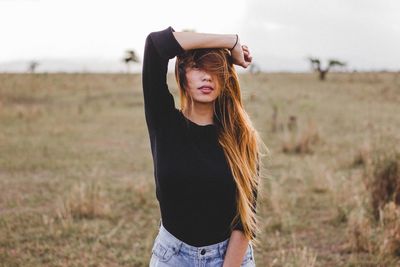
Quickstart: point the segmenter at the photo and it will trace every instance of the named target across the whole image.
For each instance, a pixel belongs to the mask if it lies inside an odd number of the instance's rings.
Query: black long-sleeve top
[[[222,148],[218,142],[217,133],[217,128],[215,124],[199,125],[186,118],[181,111],[175,108],[174,99],[168,88],[166,77],[169,60],[185,51],[174,37],[172,26],[163,30],[150,33],[146,38],[143,63],[142,82],[143,88],[145,117],[148,129],[153,159],[156,190],[156,197],[159,202],[163,226],[177,238],[190,245],[199,247],[220,242],[230,237],[231,231],[229,226],[236,212],[236,185]],[[244,230],[239,218],[234,229]]]

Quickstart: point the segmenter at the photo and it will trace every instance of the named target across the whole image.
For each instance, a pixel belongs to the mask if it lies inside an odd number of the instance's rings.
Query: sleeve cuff
[[[150,35],[151,37],[155,47],[160,56],[166,59],[171,59],[180,54],[184,52],[184,50],[181,46],[176,39],[172,33],[176,31],[170,26],[169,27],[165,29],[160,31],[152,32]]]
[[[241,220],[240,220],[233,229],[234,230],[238,230],[243,232],[244,234],[244,230]],[[252,232],[253,236],[255,237],[257,236],[255,232]]]
[[[239,230],[244,231],[243,225],[241,220],[242,219],[238,218],[237,222],[233,228],[233,230]]]

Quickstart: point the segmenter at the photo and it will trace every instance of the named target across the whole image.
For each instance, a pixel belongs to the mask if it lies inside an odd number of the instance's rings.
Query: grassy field
[[[143,99],[140,75],[114,74],[0,74],[0,266],[148,266],[153,242],[158,230],[159,208],[156,199],[150,145],[144,118]],[[258,204],[262,233],[259,237],[263,245],[255,248],[256,266],[400,266],[400,229],[389,229],[390,224],[382,219],[377,224],[371,219],[370,190],[371,168],[378,168],[370,161],[377,155],[384,155],[400,145],[400,73],[329,73],[326,82],[319,82],[315,74],[277,74],[240,75],[244,104],[271,153],[269,158],[264,158],[263,186]],[[395,221],[400,222],[399,206],[389,206]],[[178,108],[179,101],[175,83],[170,75],[171,88]],[[391,241],[399,246],[389,251],[386,244]],[[388,237],[398,235],[394,241]]]

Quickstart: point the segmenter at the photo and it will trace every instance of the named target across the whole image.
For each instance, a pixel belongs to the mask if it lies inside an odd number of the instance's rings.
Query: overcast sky
[[[119,61],[126,49],[133,49],[142,57],[145,38],[149,32],[164,29],[170,25],[177,31],[185,29],[193,29],[198,32],[221,33],[239,33],[243,44],[248,44],[253,55],[255,63],[259,64],[263,70],[309,70],[306,56],[314,56],[322,59],[335,58],[348,62],[348,69],[385,69],[400,70],[400,1],[396,0],[273,0],[213,0],[191,1],[176,0],[158,1],[147,0],[143,1],[123,0],[104,1],[100,0],[0,0],[0,65],[13,61],[69,59],[78,60]]]

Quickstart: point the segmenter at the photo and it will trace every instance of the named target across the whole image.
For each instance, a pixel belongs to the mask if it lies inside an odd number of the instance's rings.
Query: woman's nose
[[[205,81],[203,80],[210,81],[211,81],[211,75],[206,72],[204,72],[203,75],[203,79],[201,80]]]

